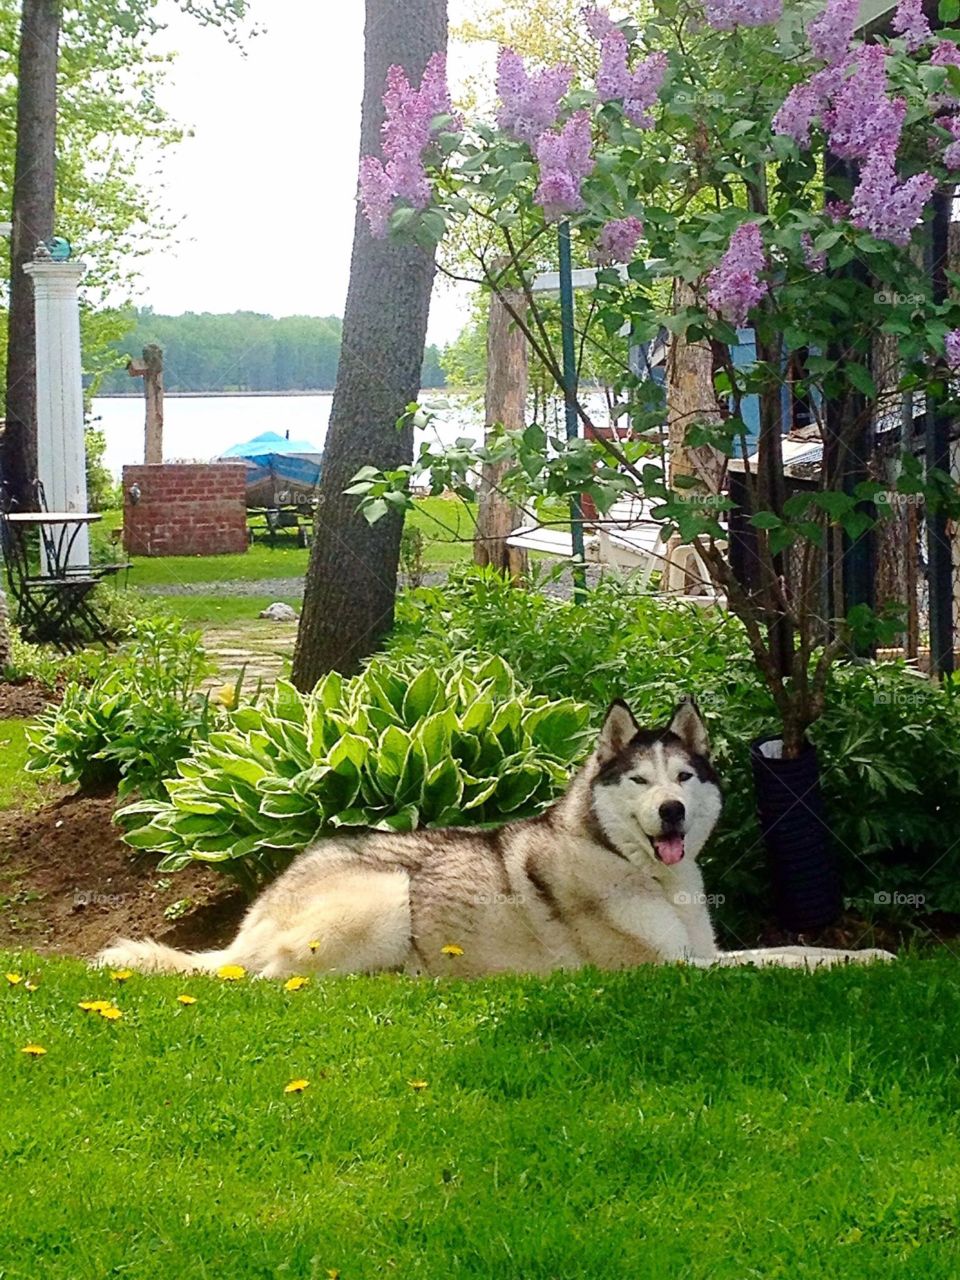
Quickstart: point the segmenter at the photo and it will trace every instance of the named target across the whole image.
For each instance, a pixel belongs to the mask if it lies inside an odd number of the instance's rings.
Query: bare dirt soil
[[[35,717],[51,702],[60,700],[60,695],[45,686],[33,681],[26,681],[19,683],[0,682],[0,719],[27,719]]]
[[[184,948],[218,946],[230,939],[247,904],[223,877],[201,866],[165,876],[156,871],[157,857],[137,852],[124,845],[112,820],[116,797],[67,796],[29,813],[15,810],[0,813],[0,947],[90,957],[117,935],[151,936]]]

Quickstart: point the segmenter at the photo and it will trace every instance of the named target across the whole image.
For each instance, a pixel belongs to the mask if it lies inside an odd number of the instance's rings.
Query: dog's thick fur
[[[171,972],[213,971],[230,963],[265,978],[309,973],[342,974],[392,970],[415,974],[473,976],[503,972],[541,973],[586,965],[610,968],[683,961],[700,965],[758,963],[802,966],[885,957],[887,953],[825,951],[803,948],[718,954],[697,858],[718,819],[722,802],[702,720],[693,703],[685,701],[665,728],[641,730],[623,702],[611,706],[594,752],[573,779],[565,796],[542,816],[490,831],[428,830],[407,834],[366,833],[328,838],[303,854],[250,908],[233,943],[221,952],[184,953],[150,940],[120,940],[97,957],[102,965]]]

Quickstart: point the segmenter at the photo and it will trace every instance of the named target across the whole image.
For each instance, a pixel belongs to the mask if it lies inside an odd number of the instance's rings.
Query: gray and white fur
[[[693,701],[683,701],[665,727],[642,730],[623,701],[611,705],[593,753],[574,776],[564,796],[541,816],[492,830],[449,829],[397,834],[370,832],[329,837],[306,851],[250,907],[233,942],[222,951],[185,953],[151,940],[118,940],[97,958],[99,964],[157,972],[215,971],[226,964],[243,966],[251,975],[274,978],[314,972],[329,975],[385,971],[470,977],[506,972],[541,974],[588,965],[614,969],[652,963],[816,965],[890,957],[877,951],[844,952],[805,948],[718,953],[697,858],[721,814],[721,791],[710,761],[706,728]]]

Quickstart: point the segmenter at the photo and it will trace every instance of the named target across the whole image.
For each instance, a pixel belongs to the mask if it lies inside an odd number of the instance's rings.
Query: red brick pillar
[[[245,492],[246,465],[242,461],[204,464],[161,464],[128,466],[123,469],[124,524],[124,550],[134,556],[209,555],[245,552],[248,546]]]

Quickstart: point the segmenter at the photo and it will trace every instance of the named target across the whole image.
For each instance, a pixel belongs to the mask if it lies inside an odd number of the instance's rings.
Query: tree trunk
[[[291,677],[299,689],[309,690],[326,671],[355,672],[393,623],[402,517],[392,512],[372,526],[356,511],[357,497],[343,494],[361,465],[392,469],[412,461],[413,431],[409,424],[398,430],[397,421],[418,396],[434,270],[434,252],[372,238],[365,218],[358,206],[339,367],[325,448],[314,539]],[[430,54],[447,46],[446,0],[366,0],[365,70],[360,154],[379,154],[385,80],[390,64],[402,65],[412,83],[418,83]]]
[[[33,289],[22,267],[32,258],[38,242],[52,238],[54,228],[58,42],[60,19],[60,0],[23,0],[18,77],[17,134],[12,215],[10,298],[6,394],[6,426],[0,441],[0,471],[10,497],[24,508],[34,505],[33,486],[37,474],[36,363]]]
[[[509,312],[496,294],[491,294],[487,339],[485,422],[488,429],[498,424],[512,430],[523,428],[525,424],[528,383],[528,350],[526,336],[513,322]],[[498,488],[509,463],[483,464],[474,547],[474,561],[481,566],[491,565],[515,577],[521,577],[527,570],[527,558],[522,549],[509,547],[505,539],[518,524],[519,509],[505,499]],[[519,311],[524,305],[521,295],[510,298],[511,305]]]

